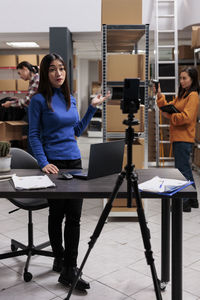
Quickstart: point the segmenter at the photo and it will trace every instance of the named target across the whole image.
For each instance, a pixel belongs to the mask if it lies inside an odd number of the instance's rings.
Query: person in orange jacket
[[[181,173],[183,174],[186,179],[194,182],[190,160],[191,155],[194,142],[195,142],[195,133],[197,117],[199,101],[199,95],[200,88],[198,78],[198,73],[195,67],[186,67],[181,70],[180,75],[180,84],[177,97],[173,101],[167,102],[164,95],[161,93],[160,84],[157,92],[157,104],[159,108],[165,105],[169,104],[173,104],[177,108],[180,113],[176,113],[170,114],[162,111],[162,115],[166,118],[170,120],[170,141],[173,146],[173,152],[175,160],[175,168],[178,168]],[[183,211],[187,212],[191,212],[191,207],[195,208],[199,208],[198,199],[189,199],[183,198]],[[195,183],[193,185],[195,188]],[[154,91],[155,93],[155,86]]]

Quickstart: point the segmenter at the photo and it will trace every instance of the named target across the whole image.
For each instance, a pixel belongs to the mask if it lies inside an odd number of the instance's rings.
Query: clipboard
[[[166,105],[159,108],[164,112],[166,112],[170,114],[176,113],[180,113],[180,111],[172,104],[168,104],[170,105]]]

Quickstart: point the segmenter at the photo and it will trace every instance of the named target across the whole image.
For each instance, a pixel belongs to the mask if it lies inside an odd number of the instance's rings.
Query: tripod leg
[[[154,264],[153,253],[151,249],[150,236],[150,232],[147,226],[143,207],[142,205],[140,193],[138,188],[137,175],[134,173],[132,173],[131,179],[134,192],[136,199],[138,218],[139,222],[145,250],[145,254],[147,262],[147,264],[151,266],[150,267],[152,275],[153,282],[157,300],[162,300],[162,298],[158,279],[156,269]]]
[[[84,266],[89,255],[93,247],[101,232],[109,214],[112,207],[112,204],[114,200],[115,199],[119,189],[125,177],[126,173],[125,171],[122,171],[119,175],[117,179],[116,183],[110,198],[105,207],[100,217],[92,236],[91,236],[90,240],[88,244],[89,246],[85,256],[77,273],[77,275],[74,280],[74,281],[71,286],[67,296],[64,300],[66,300],[70,299],[70,297],[76,285]]]

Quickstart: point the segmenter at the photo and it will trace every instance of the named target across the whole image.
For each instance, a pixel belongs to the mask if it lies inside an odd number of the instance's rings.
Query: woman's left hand
[[[111,93],[109,92],[108,92],[105,97],[101,97],[103,96],[100,94],[99,94],[95,97],[92,99],[91,104],[94,108],[95,107],[102,104],[103,102],[111,97]]]

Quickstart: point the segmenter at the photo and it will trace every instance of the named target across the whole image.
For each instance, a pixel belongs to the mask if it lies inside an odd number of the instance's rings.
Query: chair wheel
[[[23,274],[24,278],[24,281],[27,282],[31,281],[33,276],[32,275],[30,272],[24,272],[24,276]]]
[[[18,249],[15,245],[11,244],[11,249],[13,252],[18,250],[16,249]]]
[[[163,282],[159,281],[160,285],[160,289],[161,291],[165,291],[165,290],[167,286],[167,282]]]

